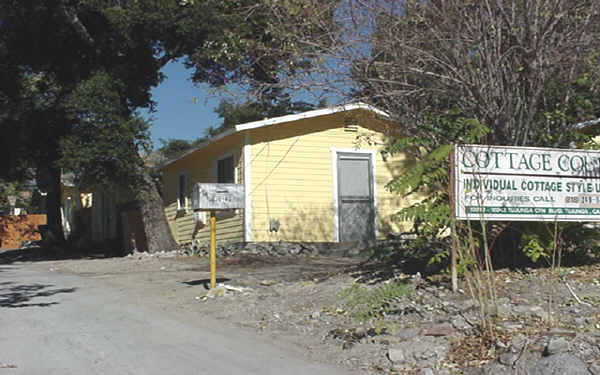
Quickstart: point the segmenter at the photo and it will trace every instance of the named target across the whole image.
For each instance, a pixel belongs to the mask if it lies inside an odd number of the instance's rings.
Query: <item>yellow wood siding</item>
[[[379,236],[405,229],[391,221],[391,216],[400,209],[403,203],[399,196],[388,192],[385,187],[395,174],[400,173],[405,158],[399,157],[384,162],[380,152],[387,143],[385,134],[371,129],[384,126],[371,116],[362,116],[358,118],[360,125],[356,132],[344,130],[344,123],[348,116],[343,113],[250,130],[251,161],[252,241],[335,241],[332,148],[341,149],[375,150],[376,193]],[[269,223],[271,219],[279,221],[280,227],[276,233],[269,230]]]
[[[216,181],[216,160],[221,157],[232,154],[234,156],[236,183],[243,183],[243,135],[235,134],[217,141],[196,152],[191,153],[169,165],[163,169],[163,187],[166,216],[173,234],[178,243],[184,245],[196,240],[202,243],[209,243],[208,213],[204,225],[196,224],[191,207],[191,196],[192,186],[198,182],[211,183]],[[243,210],[236,210],[236,213],[226,213],[217,215],[217,243],[240,242],[244,240],[243,222],[244,222]],[[179,176],[182,172],[186,177],[186,209],[178,211],[178,192]]]
[[[186,175],[186,193],[189,208],[192,185],[197,182],[216,182],[215,160],[233,152],[236,169],[236,183],[244,184],[244,168],[245,162],[249,167],[250,220],[247,227],[251,241],[306,241],[327,242],[336,241],[334,174],[335,150],[372,151],[375,172],[377,216],[376,227],[380,238],[390,233],[409,229],[410,223],[396,223],[391,220],[392,215],[408,203],[395,194],[391,194],[385,187],[393,177],[401,174],[406,160],[401,156],[383,158],[381,152],[389,142],[385,134],[390,134],[390,125],[373,117],[369,111],[357,110],[350,113],[341,113],[304,119],[242,131],[232,134],[178,160],[163,168],[163,183],[165,210],[169,224],[178,243],[185,244],[196,240],[208,243],[208,228],[195,223],[191,209],[179,210],[177,202],[179,177],[181,173]],[[244,240],[244,209],[218,218],[217,227],[217,242],[238,242]],[[278,232],[270,231],[270,220],[277,220],[280,225]],[[249,160],[244,161],[244,142],[248,142]],[[356,126],[353,132],[343,127],[348,123]]]

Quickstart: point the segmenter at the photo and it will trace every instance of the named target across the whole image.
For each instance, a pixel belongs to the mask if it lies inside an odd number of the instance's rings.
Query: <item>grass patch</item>
[[[346,289],[342,293],[342,297],[346,300],[345,304],[349,311],[352,311],[354,318],[361,322],[374,318],[378,319],[384,317],[390,310],[390,303],[393,299],[410,295],[413,289],[409,285],[392,282],[375,288],[369,288],[362,285],[356,284]]]

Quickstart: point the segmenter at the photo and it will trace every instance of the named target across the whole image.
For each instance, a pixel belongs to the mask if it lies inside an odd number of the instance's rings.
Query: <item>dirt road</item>
[[[16,263],[0,266],[0,374],[266,374],[346,374],[351,372],[312,361],[303,356],[298,349],[282,340],[274,341],[215,319],[202,311],[191,307],[200,305],[198,293],[205,290],[200,280],[206,276],[189,262],[123,259],[26,263]]]
[[[554,373],[600,373],[600,263],[591,258],[588,264],[554,270],[546,268],[496,271],[497,305],[493,313],[495,340],[488,340],[477,328],[478,314],[477,301],[471,298],[464,280],[460,280],[459,293],[450,293],[448,279],[443,277],[423,278],[398,264],[364,264],[360,258],[342,258],[318,256],[262,256],[246,254],[217,259],[217,280],[225,286],[209,292],[205,286],[209,280],[208,259],[194,256],[179,256],[175,253],[152,255],[137,254],[122,258],[40,261],[38,257],[17,252],[0,257],[0,319],[0,365],[31,366],[33,354],[62,370],[66,362],[52,362],[53,339],[64,342],[62,351],[70,355],[69,346],[80,358],[96,358],[100,366],[112,366],[111,357],[119,359],[107,373],[133,373],[137,367],[151,374],[154,367],[163,371],[170,358],[198,369],[223,363],[247,366],[251,370],[237,371],[233,368],[216,368],[229,373],[261,372],[262,354],[274,345],[284,359],[268,364],[267,369],[276,369],[284,363],[299,364],[301,373],[319,373],[303,367],[307,364],[323,364],[365,374],[480,374],[484,365],[491,368],[483,373],[508,373],[514,364],[508,360],[518,355],[519,365],[531,372],[552,363]],[[73,341],[74,331],[59,327],[53,330],[52,322],[64,317],[74,322],[78,311],[90,318],[80,323],[82,338]],[[103,331],[95,325],[116,318],[116,328],[100,338],[104,352],[94,354],[92,339]],[[41,278],[13,285],[12,267],[36,274]],[[40,311],[19,328],[10,326],[31,311]],[[214,352],[209,344],[220,340],[228,352]],[[34,336],[19,348],[9,344],[13,339]],[[137,346],[145,348],[132,359],[123,353]],[[165,346],[160,343],[172,332],[179,338]],[[57,335],[35,336],[37,326]],[[33,373],[0,367],[0,373]],[[4,327],[10,327],[11,339],[5,338]],[[182,374],[190,368],[172,367]],[[97,363],[84,359],[82,367]],[[69,306],[71,312],[55,313]],[[31,302],[36,307],[17,307]],[[135,327],[128,333],[127,326]]]

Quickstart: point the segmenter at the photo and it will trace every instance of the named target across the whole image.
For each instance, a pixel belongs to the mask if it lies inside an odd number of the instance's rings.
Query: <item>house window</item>
[[[184,209],[186,206],[186,178],[185,174],[180,174],[179,176],[178,193],[178,209]]]
[[[217,160],[217,183],[235,183],[235,174],[234,159],[233,155]]]

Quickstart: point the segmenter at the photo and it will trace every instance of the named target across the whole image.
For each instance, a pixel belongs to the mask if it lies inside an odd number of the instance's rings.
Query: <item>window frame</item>
[[[237,161],[236,155],[234,151],[230,151],[217,157],[214,164],[214,179],[216,183],[237,183],[238,178],[237,173],[236,161]],[[229,182],[219,182],[219,162],[228,158],[232,158],[232,174],[233,180]]]

